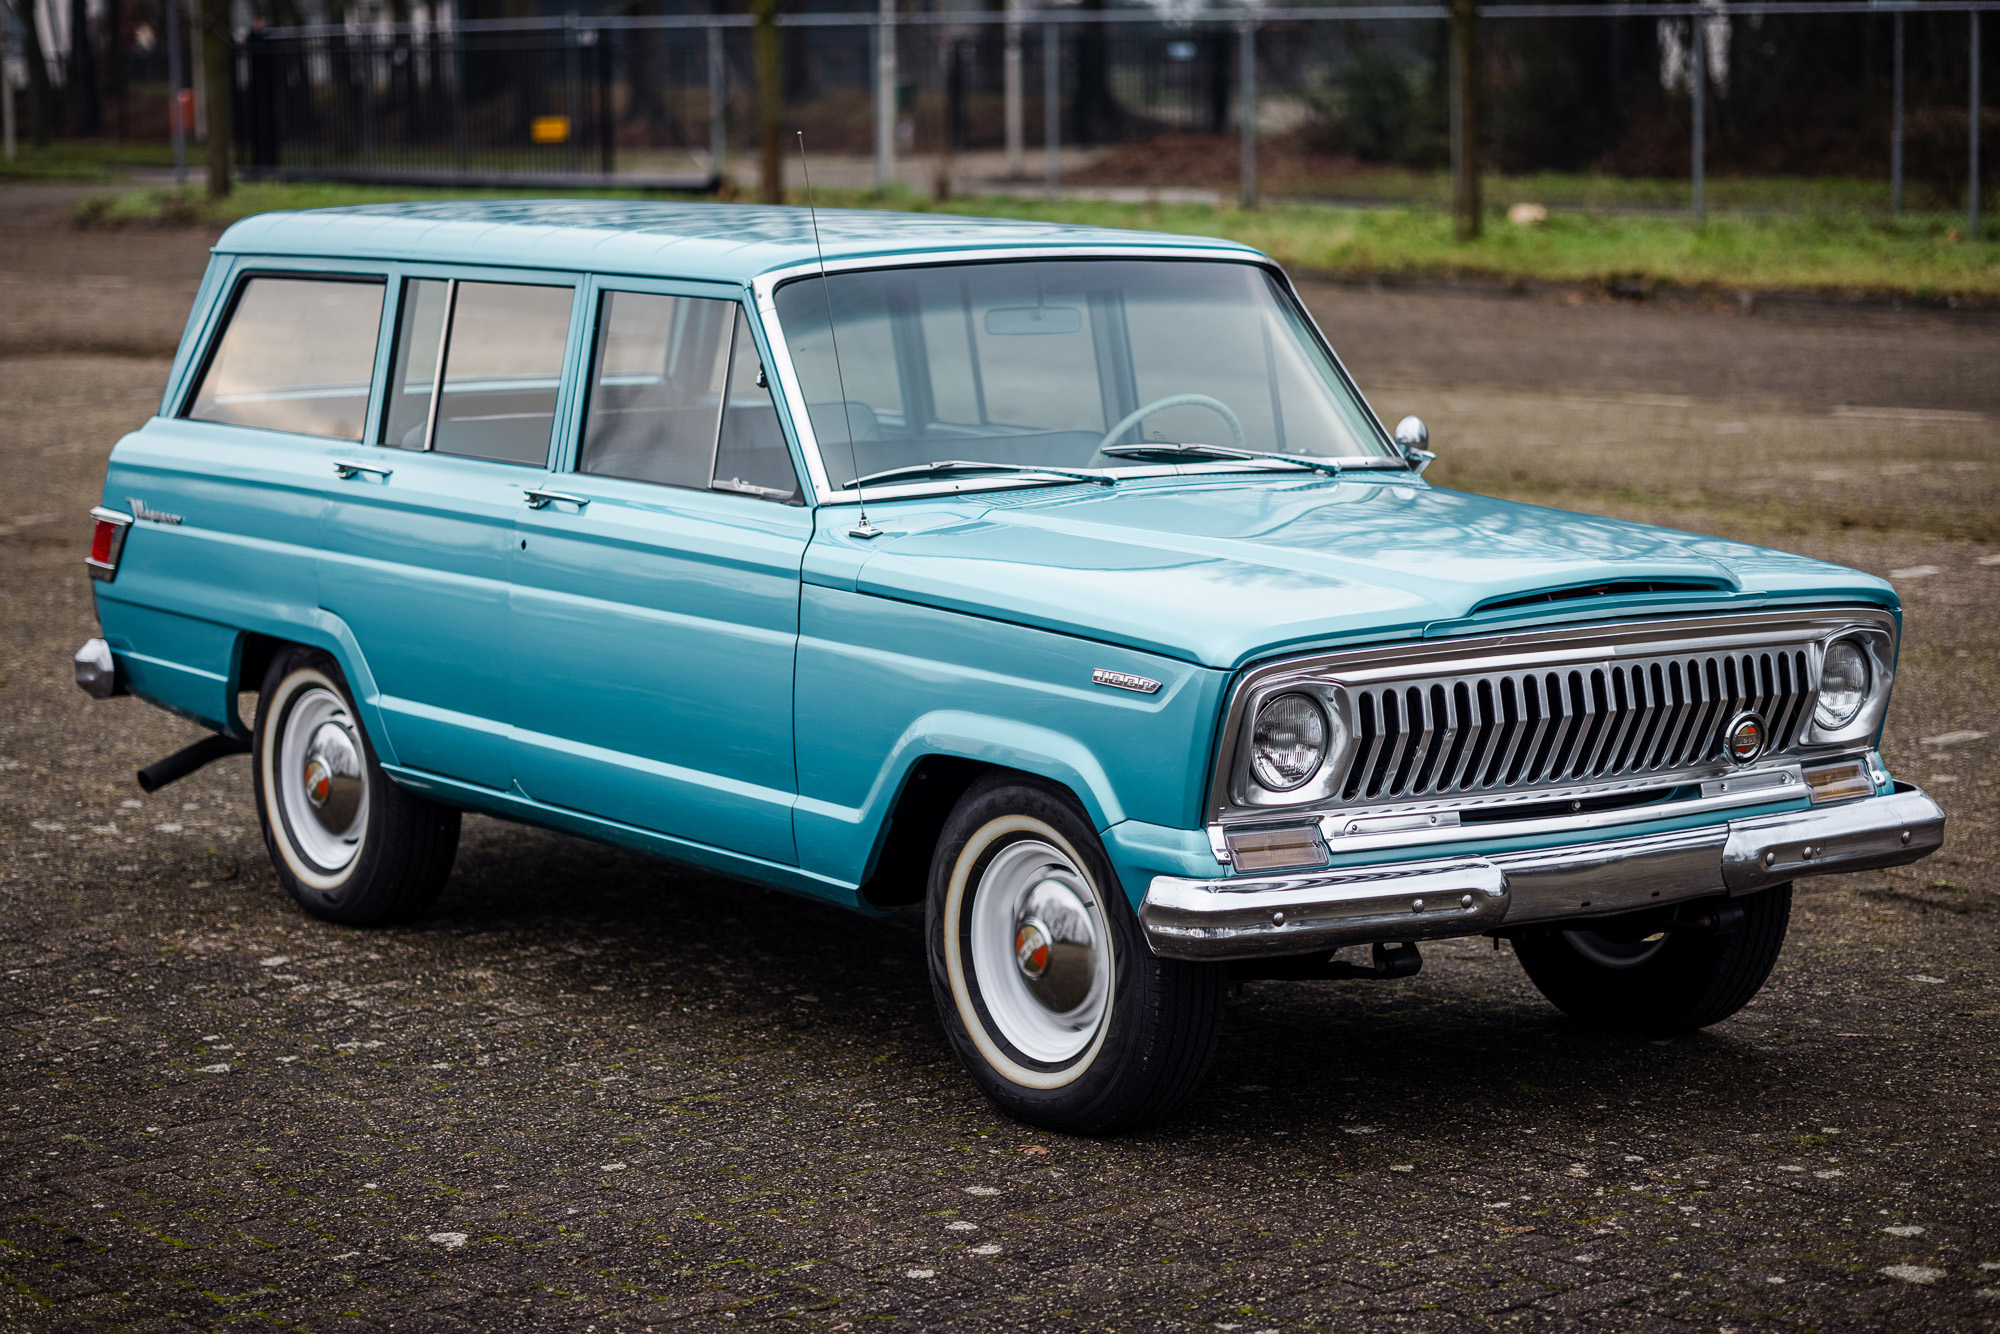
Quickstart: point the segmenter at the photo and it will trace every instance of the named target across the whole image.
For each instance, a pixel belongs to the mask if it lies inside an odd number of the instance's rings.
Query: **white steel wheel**
[[[972,894],[967,949],[978,996],[997,1035],[1022,1056],[1043,1067],[1064,1067],[1100,1040],[1107,1016],[1113,966],[1113,947],[1093,885],[1052,831],[1023,820],[1019,827],[992,831],[1004,844],[984,862]]]
[[[450,872],[459,830],[459,814],[397,786],[379,764],[339,667],[325,654],[295,645],[277,650],[262,682],[255,730],[253,771],[258,813],[273,867],[282,886],[305,910],[323,919],[354,925],[377,925],[416,917],[432,904]]]
[[[271,784],[276,791],[291,850],[305,864],[294,867],[301,879],[320,888],[332,887],[359,856],[366,833],[368,797],[363,749],[356,720],[330,682],[306,683],[288,703],[272,762]]]
[[[1025,774],[997,771],[971,784],[945,822],[932,856],[924,922],[933,991],[947,1037],[973,1081],[998,1108],[1024,1122],[1067,1133],[1105,1134],[1160,1120],[1182,1103],[1198,1082],[1219,1032],[1226,969],[1161,958],[1151,950],[1090,818],[1065,789]]]

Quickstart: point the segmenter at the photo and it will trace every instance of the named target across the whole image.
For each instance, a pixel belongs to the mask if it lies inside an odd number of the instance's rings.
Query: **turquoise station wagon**
[[[1230,978],[1407,976],[1429,938],[1504,936],[1541,992],[1583,1025],[1642,1034],[1692,1031],[1741,1008],[1774,966],[1799,877],[1912,862],[1941,845],[1944,815],[1875,751],[1898,658],[1898,599],[1882,580],[1770,549],[1456,493],[1427,483],[1424,423],[1384,429],[1275,264],[1226,241],[1020,222],[710,204],[456,201],[265,215],[234,225],[215,248],[157,416],[114,448],[89,560],[103,635],[77,653],[77,681],[96,696],[134,693],[214,733],[140,774],[150,789],[230,752],[251,755],[257,808],[278,879],[308,912],[339,923],[391,923],[425,911],[450,873],[463,810],[598,838],[867,913],[923,902],[934,991],[948,1037],[984,1094],[1025,1122],[1094,1134],[1158,1119],[1189,1093],[1214,1047]]]

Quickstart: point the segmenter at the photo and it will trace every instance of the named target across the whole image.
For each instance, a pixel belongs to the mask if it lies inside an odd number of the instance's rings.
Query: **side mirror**
[[[1437,456],[1427,448],[1430,435],[1426,424],[1419,416],[1405,416],[1396,426],[1393,437],[1414,471],[1419,475]]]

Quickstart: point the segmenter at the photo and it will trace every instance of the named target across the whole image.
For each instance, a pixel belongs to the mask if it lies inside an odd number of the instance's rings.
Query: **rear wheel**
[[[359,720],[340,668],[323,653],[294,646],[275,655],[260,692],[253,750],[257,808],[271,860],[281,882],[296,901],[312,915],[349,925],[377,925],[418,916],[432,904],[448,876],[456,853],[460,813],[406,792],[384,774]]]
[[[1644,918],[1606,922],[1582,928],[1537,927],[1514,937],[1515,951],[1527,974],[1543,995],[1577,1022],[1598,1030],[1649,1035],[1685,1034],[1718,1022],[1743,1007],[1765,983],[1780,952],[1789,922],[1792,888],[1788,883],[1737,899],[1706,913],[1686,907],[1674,919]]]
[[[1221,1019],[1225,968],[1154,957],[1088,819],[1065,791],[1019,775],[995,775],[974,785],[959,802],[944,828],[933,859],[926,914],[931,980],[947,1035],[974,1081],[1000,1109],[1027,1123],[1069,1133],[1100,1134],[1131,1128],[1167,1116],[1193,1091],[1213,1051]]]

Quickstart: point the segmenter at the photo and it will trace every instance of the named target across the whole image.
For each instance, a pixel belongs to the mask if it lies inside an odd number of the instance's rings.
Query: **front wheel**
[[[278,652],[266,674],[260,693],[253,748],[255,797],[267,847],[281,884],[306,911],[325,920],[351,925],[379,925],[420,915],[434,900],[452,870],[460,825],[459,813],[401,789],[383,772],[357,714],[339,666],[322,653],[295,647]]]
[[[934,854],[925,914],[933,991],[949,1038],[973,1080],[997,1107],[1021,1121],[1066,1133],[1105,1134],[1163,1119],[1192,1093],[1214,1049],[1222,1013],[1225,968],[1154,957],[1087,818],[1065,791],[1020,775],[994,775],[975,784],[953,809]]]
[[[1688,1033],[1721,1021],[1743,1007],[1765,983],[1780,952],[1789,922],[1792,887],[1786,883],[1734,900],[1703,922],[1691,913],[1669,920],[1640,920],[1633,924],[1607,922],[1584,928],[1545,927],[1528,930],[1514,938],[1516,955],[1541,994],[1579,1023],[1603,1031],[1659,1036]]]

